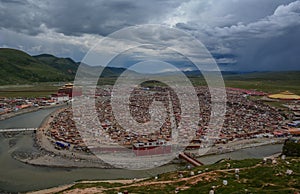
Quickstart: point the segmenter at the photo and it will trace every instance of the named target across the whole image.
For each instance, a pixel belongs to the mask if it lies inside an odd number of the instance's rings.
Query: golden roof
[[[72,83],[69,83],[65,84],[65,87],[73,87],[73,84]]]
[[[275,99],[290,100],[300,100],[300,96],[295,94],[288,91],[284,91],[286,92],[280,92],[282,93],[268,95],[269,98]]]

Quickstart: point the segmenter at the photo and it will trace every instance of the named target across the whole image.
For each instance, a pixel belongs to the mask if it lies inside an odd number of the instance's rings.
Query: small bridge
[[[179,154],[179,158],[181,158],[185,160],[194,166],[195,166],[195,167],[204,165],[203,163],[192,157],[188,154],[183,152]]]
[[[36,128],[15,128],[13,129],[0,129],[0,133],[3,132],[15,132],[30,131],[35,131],[38,129]]]

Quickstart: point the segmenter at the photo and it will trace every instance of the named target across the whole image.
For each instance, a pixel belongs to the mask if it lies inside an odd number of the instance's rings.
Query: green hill
[[[36,82],[58,82],[70,81],[74,80],[76,73],[80,63],[74,61],[70,58],[59,58],[55,56],[48,54],[43,54],[35,56],[31,56],[24,52],[19,50],[7,48],[0,48],[0,75],[1,73],[0,81],[0,85],[21,84],[28,84]],[[119,76],[125,69],[121,68],[108,67],[103,70],[102,77],[106,79],[111,78],[115,78]],[[87,77],[97,72],[94,68],[104,68],[102,67],[93,67],[86,65],[84,65],[86,73]],[[129,71],[133,74],[137,72]]]
[[[42,82],[63,81],[67,81],[72,80],[73,76],[65,73],[64,71],[60,69],[43,62],[37,58],[31,56],[24,52],[18,50],[5,48],[0,48],[0,67],[1,65],[0,72],[1,75],[0,80],[0,85],[9,84],[23,84],[35,82]]]
[[[40,54],[42,55],[32,56],[39,61],[60,71],[67,75],[75,76],[76,74],[77,69],[80,63],[78,63],[74,61],[70,58],[58,58],[52,55],[46,54]]]

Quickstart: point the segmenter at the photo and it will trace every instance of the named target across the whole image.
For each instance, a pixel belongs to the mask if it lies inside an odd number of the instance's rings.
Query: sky
[[[129,0],[115,0],[107,1],[91,0],[87,1],[75,0],[67,0],[63,1],[55,0],[0,0],[0,47],[7,47],[20,49],[32,55],[47,53],[62,57],[68,57],[80,62],[86,54],[98,41],[114,32],[130,26],[149,24],[158,24],[171,27],[185,32],[202,42],[215,59],[221,70],[228,71],[281,71],[300,70],[300,0],[174,0],[141,0],[137,1]],[[108,51],[113,48],[109,47],[102,48]],[[144,36],[145,39],[154,37]]]

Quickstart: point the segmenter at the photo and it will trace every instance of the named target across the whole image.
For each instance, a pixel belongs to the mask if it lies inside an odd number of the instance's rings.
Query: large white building
[[[68,94],[58,93],[57,94],[53,94],[51,95],[51,99],[57,102],[64,102],[69,100],[70,98]]]

